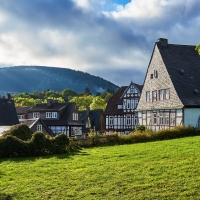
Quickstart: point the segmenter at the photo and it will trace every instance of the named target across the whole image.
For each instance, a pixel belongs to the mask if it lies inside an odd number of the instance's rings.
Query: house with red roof
[[[136,111],[135,110],[138,104],[140,97],[142,89],[142,85],[141,85],[131,82],[129,86],[123,86],[110,98],[104,113],[106,126],[106,132],[113,133],[111,132],[116,132],[119,134],[127,134],[133,131],[136,125],[137,127],[138,123],[138,116]]]

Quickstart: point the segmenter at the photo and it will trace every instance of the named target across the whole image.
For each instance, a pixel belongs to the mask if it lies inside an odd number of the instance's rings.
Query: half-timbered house
[[[129,86],[123,86],[110,98],[104,113],[106,124],[106,132],[116,132],[119,134],[125,134],[129,133],[134,130],[135,126],[138,125],[138,117],[136,112],[135,109],[137,106],[140,96],[142,88],[142,86],[135,83],[131,82]]]
[[[200,114],[200,57],[195,49],[195,46],[189,45],[168,44],[168,39],[160,38],[155,44],[151,58],[148,67],[140,100],[137,107],[139,123],[140,125],[144,125],[154,130],[169,128],[179,125],[193,126],[195,127],[199,126],[198,121]]]

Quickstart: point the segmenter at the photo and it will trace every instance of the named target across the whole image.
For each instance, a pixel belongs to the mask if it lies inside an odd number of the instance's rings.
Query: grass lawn
[[[77,200],[82,199],[88,200],[92,199],[125,200],[123,199],[133,200],[178,199],[192,199],[190,200],[200,199],[200,137],[191,137],[179,139],[139,144],[105,147],[98,148],[84,149],[79,152],[72,155],[59,155],[43,157],[14,159],[0,159],[0,200],[6,199],[7,200],[15,199],[20,200],[42,200],[53,199],[58,200],[73,199]]]

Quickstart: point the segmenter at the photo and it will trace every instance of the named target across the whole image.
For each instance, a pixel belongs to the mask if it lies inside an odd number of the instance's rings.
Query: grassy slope
[[[199,199],[200,193],[200,137],[187,138],[157,142],[129,145],[84,149],[75,155],[58,155],[49,157],[0,160],[0,199],[4,199],[10,195],[11,199],[32,199],[36,200],[47,199],[118,199],[146,199]]]

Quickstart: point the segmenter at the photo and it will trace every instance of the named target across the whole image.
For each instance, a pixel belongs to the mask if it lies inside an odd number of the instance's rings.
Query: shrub
[[[16,124],[18,125],[14,125],[9,129],[11,130],[5,131],[7,132],[3,135],[5,136],[10,135],[15,136],[20,139],[22,140],[26,140],[24,141],[31,139],[32,135],[32,132],[29,127],[25,124]]]
[[[0,140],[0,157],[2,158],[13,157],[17,157],[28,156],[27,145],[27,143],[26,142],[21,140],[16,137],[11,135],[7,135],[7,136],[1,139]]]
[[[67,135],[63,134],[60,134],[58,135],[54,138],[55,142],[55,151],[56,149],[55,153],[63,153],[67,151],[67,147],[69,144],[69,137],[68,139]]]
[[[146,129],[144,125],[138,125],[140,126],[136,126],[135,130],[138,131],[145,131],[145,129]]]
[[[32,137],[30,144],[31,155],[34,155],[35,156],[48,154],[49,150],[48,152],[47,144],[47,140],[43,132],[35,132]]]

